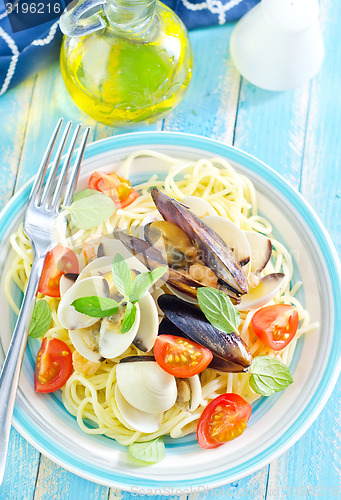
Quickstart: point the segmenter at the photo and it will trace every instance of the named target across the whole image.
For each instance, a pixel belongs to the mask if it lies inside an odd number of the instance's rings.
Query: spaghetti
[[[251,182],[244,175],[239,175],[227,161],[221,158],[202,159],[195,161],[179,160],[154,151],[142,150],[132,154],[123,163],[123,173],[128,179],[133,162],[139,157],[146,156],[158,159],[169,164],[169,173],[163,180],[154,175],[146,182],[133,187],[140,192],[139,197],[125,209],[118,209],[108,220],[92,230],[78,230],[74,227],[69,236],[61,235],[61,244],[82,249],[83,244],[103,235],[112,234],[115,229],[129,229],[132,234],[137,234],[139,226],[145,217],[159,215],[150,194],[150,187],[156,187],[167,195],[180,201],[184,196],[196,196],[208,202],[217,214],[231,220],[242,230],[261,232],[271,239],[273,249],[271,258],[260,276],[275,272],[283,272],[286,277],[281,289],[273,303],[294,304],[299,316],[300,327],[293,341],[281,351],[273,351],[261,343],[249,326],[255,310],[241,312],[240,336],[248,345],[253,356],[266,355],[277,357],[288,366],[291,362],[297,341],[300,336],[316,327],[309,323],[309,315],[295,296],[302,283],[292,284],[293,268],[292,258],[286,248],[273,238],[271,223],[258,214],[256,192]],[[76,417],[79,427],[87,434],[103,434],[126,446],[136,441],[143,442],[167,434],[174,438],[180,437],[194,431],[204,407],[218,395],[231,392],[239,394],[250,403],[259,397],[249,386],[249,375],[245,373],[225,373],[206,368],[200,375],[202,398],[201,405],[193,412],[176,404],[164,413],[161,427],[154,434],[145,434],[128,427],[118,409],[115,396],[117,362],[122,358],[133,355],[144,355],[133,344],[120,357],[102,362],[96,372],[90,376],[75,370],[62,390],[62,397],[65,408]],[[32,249],[21,225],[10,239],[14,256],[5,279],[5,294],[10,305],[17,314],[18,308],[11,293],[12,281],[24,292],[32,262]],[[49,304],[53,316],[52,326],[44,336],[63,340],[74,351],[68,332],[59,323],[57,312],[60,299],[42,296]]]

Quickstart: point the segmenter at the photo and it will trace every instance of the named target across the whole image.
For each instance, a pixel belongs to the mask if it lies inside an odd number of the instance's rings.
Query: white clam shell
[[[153,298],[149,292],[146,292],[138,303],[140,310],[140,321],[136,336],[135,337],[133,342],[135,346],[144,352],[150,351],[153,347],[158,334],[158,329],[159,323],[158,312],[156,304]]]
[[[122,416],[124,421],[121,423],[127,424],[131,428],[138,431],[145,433],[151,433],[155,432],[160,428],[162,420],[162,414],[158,414],[154,415],[137,409],[133,406],[125,399],[120,391],[118,386],[116,384],[115,393],[115,398],[118,409]]]
[[[125,333],[120,333],[120,326],[112,323],[109,318],[103,318],[101,324],[99,340],[99,351],[102,357],[110,359],[115,358],[125,352],[127,348],[131,345],[137,333],[140,322],[140,309],[138,304],[135,304],[136,308],[136,315],[134,323],[129,331]]]
[[[95,276],[96,277],[86,278],[78,282],[78,281],[67,291],[60,301],[58,309],[58,318],[64,329],[72,330],[89,327],[98,321],[98,318],[91,317],[81,313],[77,312],[71,304],[75,300],[82,297],[96,296],[101,297],[108,297],[109,293],[109,288],[107,282],[103,277]]]
[[[113,258],[107,256],[103,257],[97,258],[89,263],[81,272],[78,277],[77,281],[83,280],[83,279],[95,276],[102,276],[107,273],[111,272]]]
[[[191,212],[201,218],[212,215],[216,215],[215,209],[205,200],[199,197],[195,196],[186,196],[179,201],[189,208]]]
[[[261,271],[265,267],[271,256],[272,251],[272,247],[271,240],[265,236],[263,234],[251,231],[245,231],[244,233],[249,243],[251,250],[251,272],[256,273]]]
[[[189,404],[189,411],[194,412],[202,402],[202,389],[199,376],[198,375],[194,375],[194,376],[188,378],[189,383],[191,392],[191,398]]]
[[[175,403],[177,395],[177,389],[175,377],[165,372],[155,361],[133,361],[129,362],[119,363],[116,370],[117,382],[119,389],[123,396],[131,405],[140,410],[148,413],[159,414],[171,408]]]
[[[99,362],[102,357],[99,352],[92,351],[87,344],[84,338],[88,333],[89,328],[85,328],[83,329],[69,330],[69,337],[73,345],[80,355],[81,355],[85,358],[93,362]]]
[[[146,216],[141,223],[138,228],[138,235],[137,235],[140,239],[145,240],[145,226],[150,223],[157,221],[162,221],[163,219],[159,217],[151,215],[147,216]]]
[[[244,232],[235,224],[222,216],[212,215],[213,216],[204,217],[203,221],[221,237],[226,244],[233,252],[236,258],[241,263],[250,261],[251,253],[250,245]]]
[[[70,278],[68,274],[64,274],[66,275],[62,275],[60,280],[59,287],[61,299],[65,294],[74,284],[76,280]],[[70,275],[73,276],[78,276],[76,275]]]
[[[273,299],[280,289],[286,276],[282,273],[272,273],[260,279],[258,286],[251,288],[249,292],[241,297],[240,303],[235,307],[240,311],[244,311],[261,307],[265,305]]]

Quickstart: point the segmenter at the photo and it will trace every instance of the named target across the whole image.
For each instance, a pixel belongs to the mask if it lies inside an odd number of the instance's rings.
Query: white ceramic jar
[[[230,44],[231,57],[238,70],[248,81],[264,89],[276,91],[291,89],[304,84],[317,74],[321,66],[324,55],[324,48],[321,30],[319,23],[319,5],[317,0],[264,0],[246,14],[237,24],[232,34]]]

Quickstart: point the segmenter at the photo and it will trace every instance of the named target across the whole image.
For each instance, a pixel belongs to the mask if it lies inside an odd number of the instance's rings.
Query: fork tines
[[[45,206],[46,209],[57,212],[62,202],[64,206],[70,205],[75,187],[78,179],[81,163],[83,158],[90,129],[91,128],[87,127],[82,137],[74,165],[68,172],[81,126],[79,123],[75,128],[57,183],[55,183],[59,166],[64,149],[67,142],[72,125],[71,120],[66,124],[51,167],[47,177],[47,171],[50,160],[62,127],[63,120],[61,117],[56,126],[49,143],[45,152],[34,183],[28,203],[32,203],[37,207]],[[69,173],[69,181],[65,190],[64,197],[62,201],[63,194],[62,192],[65,185]]]

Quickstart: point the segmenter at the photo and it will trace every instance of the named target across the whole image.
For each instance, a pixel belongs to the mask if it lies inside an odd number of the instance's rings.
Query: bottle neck
[[[156,0],[106,0],[104,7],[105,14],[111,26],[116,32],[120,32],[124,35],[128,35],[134,37],[140,37],[148,31],[151,25],[154,16]]]

